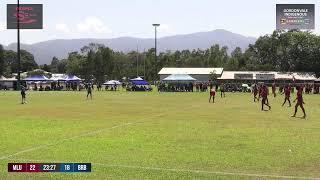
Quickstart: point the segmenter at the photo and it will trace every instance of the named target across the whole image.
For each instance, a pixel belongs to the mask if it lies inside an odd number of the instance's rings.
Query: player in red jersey
[[[262,93],[263,87],[262,89],[263,85],[261,83],[258,87],[258,95],[259,93],[258,102],[260,100]]]
[[[264,87],[267,93],[266,102],[268,105],[269,103],[268,97],[269,95],[269,87],[266,85],[264,85]]]
[[[276,86],[275,81],[272,85],[272,92],[274,96],[275,98],[276,96]]]
[[[306,118],[306,115],[305,110],[303,104],[305,104],[305,101],[304,103],[302,95],[303,89],[303,87],[297,87],[297,96],[295,100],[294,101],[294,102],[298,101],[297,102],[295,106],[295,111],[293,116],[291,117],[295,117],[297,112],[298,107],[299,105],[302,110],[304,114],[303,118]]]
[[[258,91],[259,91],[257,86],[256,83],[253,87],[254,101],[255,103],[257,99],[259,102],[259,98],[257,98]]]
[[[215,96],[216,92],[214,88],[212,88],[210,89],[210,93],[209,104],[211,100],[211,97],[214,104]]]
[[[287,100],[289,103],[289,107],[291,107],[290,95],[291,93],[291,86],[289,85],[284,88],[285,99],[282,105],[283,107],[285,104]]]
[[[261,88],[262,89],[261,92],[262,101],[261,104],[261,108],[262,112],[264,109],[264,105],[268,106],[269,108],[269,110],[271,110],[271,106],[269,105],[268,98],[268,87],[266,85],[262,85]]]

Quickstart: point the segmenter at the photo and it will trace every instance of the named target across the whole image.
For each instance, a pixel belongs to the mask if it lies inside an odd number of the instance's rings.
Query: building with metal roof
[[[224,71],[221,77],[217,80],[224,81],[232,80],[235,81],[276,81],[314,81],[317,79],[313,73],[300,73],[294,72],[296,73],[290,72],[285,72],[265,71]]]
[[[193,78],[200,82],[206,82],[210,80],[210,77],[213,72],[217,75],[219,81],[223,82],[234,81],[245,82],[262,81],[266,82],[281,81],[302,81],[311,82],[317,80],[314,74],[315,73],[311,73],[305,72],[306,73],[288,72],[264,71],[226,71],[222,68],[162,68],[159,73],[161,82],[167,77],[173,74],[185,74],[189,75]]]

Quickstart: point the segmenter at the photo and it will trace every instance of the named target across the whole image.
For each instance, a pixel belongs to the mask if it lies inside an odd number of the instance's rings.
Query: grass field
[[[158,179],[211,179],[215,178],[226,179],[267,179],[286,178],[283,176],[308,177],[320,177],[320,95],[304,95],[307,119],[291,118],[293,107],[280,107],[284,97],[269,97],[272,107],[271,111],[261,111],[259,103],[253,103],[251,94],[233,93],[227,93],[227,97],[222,99],[218,96],[215,104],[208,104],[208,93],[170,93],[144,92],[95,92],[93,101],[85,99],[85,92],[28,92],[27,97],[28,104],[24,105],[19,104],[20,100],[19,92],[0,92],[0,179],[28,179],[33,178],[48,179]],[[92,173],[73,174],[53,173],[26,174],[7,173],[7,162],[91,162],[93,166]],[[300,108],[297,116],[303,116]]]

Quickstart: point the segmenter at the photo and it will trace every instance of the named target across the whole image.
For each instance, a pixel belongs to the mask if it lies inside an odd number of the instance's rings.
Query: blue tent
[[[149,83],[147,81],[143,80],[132,80],[130,81],[134,84],[132,85],[149,85]]]
[[[149,83],[141,78],[142,77],[138,77],[134,79],[129,80],[131,81],[133,85],[149,85]]]
[[[172,81],[170,82],[175,81],[196,81],[196,79],[195,79],[189,75],[187,74],[173,74],[163,79],[163,81]]]
[[[49,81],[49,79],[43,75],[33,75],[31,76],[30,76],[24,79],[24,81]]]

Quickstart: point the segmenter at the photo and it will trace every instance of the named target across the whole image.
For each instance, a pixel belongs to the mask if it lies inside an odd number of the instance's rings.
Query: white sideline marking
[[[98,130],[89,132],[75,136],[72,137],[59,140],[57,142],[48,144],[41,145],[33,147],[26,149],[23,150],[10,155],[7,155],[0,157],[0,160],[7,159],[13,156],[14,156],[28,152],[30,152],[32,151],[57,145],[63,142],[71,140],[82,137],[97,134],[108,130],[115,129],[121,127],[123,127],[135,124],[141,123],[143,122],[134,122],[130,123],[127,123],[120,125],[115,126],[108,128]]]
[[[184,169],[166,168],[152,167],[140,166],[120,165],[111,165],[100,163],[93,163],[91,164],[101,166],[108,167],[123,168],[140,169],[149,170],[162,171],[181,172],[198,173],[207,174],[226,175],[236,176],[255,177],[262,177],[273,178],[292,179],[301,179],[316,180],[320,180],[320,177],[312,177],[292,176],[281,175],[261,174],[241,173],[234,172],[230,172],[212,171],[200,170]],[[17,161],[39,162],[48,162],[48,160],[33,160],[19,159],[15,159],[5,158],[5,159]],[[64,162],[62,161],[53,161],[49,161],[55,163]]]

